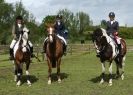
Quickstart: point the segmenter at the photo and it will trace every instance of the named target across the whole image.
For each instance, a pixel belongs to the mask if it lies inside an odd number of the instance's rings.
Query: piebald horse
[[[127,49],[126,48],[126,42],[121,38],[119,38],[121,43],[122,48],[120,52],[121,53],[121,57],[119,54],[119,50],[118,52],[117,46],[113,39],[109,36],[107,34],[106,30],[102,28],[98,28],[93,32],[92,36],[92,40],[96,49],[97,53],[101,54],[100,55],[100,59],[102,67],[102,72],[101,76],[102,76],[100,83],[100,84],[104,83],[105,71],[105,61],[108,61],[110,63],[109,66],[109,71],[110,75],[109,82],[109,86],[113,85],[112,84],[112,61],[114,60],[116,64],[116,75],[117,77],[121,75],[122,80],[124,79],[124,71],[125,61]],[[122,70],[121,74],[119,72],[119,68],[123,69]]]
[[[15,71],[15,76],[14,81],[17,81],[17,84],[15,85],[20,86],[21,84],[21,79],[23,72],[22,68],[23,70],[23,63],[27,64],[26,65],[26,69],[27,81],[27,83],[30,87],[31,85],[29,74],[29,70],[28,72],[29,68],[31,56],[30,58],[31,53],[30,55],[30,49],[28,43],[28,36],[29,30],[28,30],[24,28],[20,35],[19,39],[14,47],[14,57]]]
[[[55,32],[54,25],[52,24],[46,24],[48,36],[46,48],[46,53],[48,68],[48,84],[51,84],[51,76],[52,68],[53,68],[57,67],[57,71],[58,83],[61,83],[60,72],[61,57],[63,56],[63,44],[61,40],[61,39],[58,38]]]

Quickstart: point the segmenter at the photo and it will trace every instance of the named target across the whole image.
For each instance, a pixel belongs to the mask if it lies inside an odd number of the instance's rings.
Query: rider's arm
[[[15,27],[15,25],[13,25],[12,30],[12,34],[14,39],[16,39]]]

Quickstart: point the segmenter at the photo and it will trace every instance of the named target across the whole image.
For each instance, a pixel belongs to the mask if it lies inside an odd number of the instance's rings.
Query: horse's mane
[[[109,37],[106,30],[102,28],[101,28],[103,35],[104,36],[105,36],[108,43],[113,40],[111,38],[110,35]]]

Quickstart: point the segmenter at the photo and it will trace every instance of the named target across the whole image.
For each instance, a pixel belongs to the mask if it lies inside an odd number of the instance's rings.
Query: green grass
[[[103,85],[99,85],[99,81],[100,81],[99,75],[101,74],[101,65],[99,59],[95,57],[95,53],[94,52],[90,54],[86,53],[73,53],[73,55],[68,54],[67,56],[63,57],[61,67],[62,83],[58,85],[55,74],[57,69],[53,69],[53,80],[51,85],[47,85],[47,66],[46,61],[40,63],[36,61],[36,59],[33,60],[33,63],[31,63],[30,69],[32,85],[33,86],[29,87],[27,86],[25,76],[23,77],[23,84],[19,87],[17,87],[15,82],[13,80],[13,64],[9,61],[6,60],[8,56],[6,55],[0,55],[1,59],[0,60],[0,95],[132,95],[133,91],[133,83],[132,85],[133,77],[133,63],[132,65],[133,59],[133,53],[128,53],[126,60],[125,75],[125,80],[117,79],[113,79],[113,86],[109,87],[107,82],[106,81]],[[106,72],[108,75],[108,64],[106,64]],[[113,66],[113,74],[115,74],[115,63]],[[24,74],[25,75],[25,71]]]

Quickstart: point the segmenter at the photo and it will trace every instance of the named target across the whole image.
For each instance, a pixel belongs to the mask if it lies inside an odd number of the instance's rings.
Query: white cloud
[[[95,24],[99,24],[102,19],[104,19],[108,20],[108,14],[110,11],[114,11],[116,14],[116,19],[119,21],[120,25],[124,25],[126,24],[130,26],[133,26],[133,20],[132,22],[133,12],[132,13],[133,5],[133,1],[131,0],[22,0],[23,3],[26,8],[27,9],[32,13],[33,13],[36,18],[37,21],[41,22],[41,21],[46,15],[51,14],[56,14],[59,9],[67,8],[73,12],[83,11],[89,14],[94,23]],[[17,1],[21,1],[19,0],[5,0],[10,3],[15,3]]]

